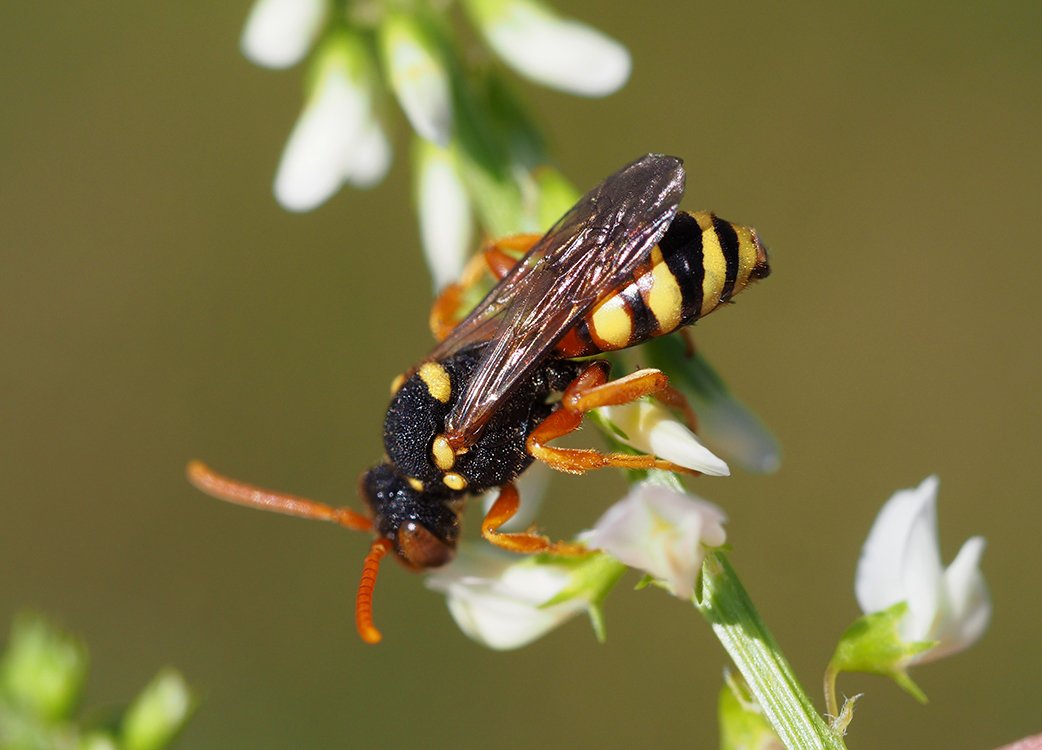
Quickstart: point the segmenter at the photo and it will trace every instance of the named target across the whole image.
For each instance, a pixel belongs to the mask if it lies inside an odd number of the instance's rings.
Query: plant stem
[[[716,635],[733,660],[781,741],[791,750],[817,748],[843,750],[845,746],[841,738],[832,732],[820,716],[796,678],[777,644],[767,629],[724,554],[718,551],[708,554],[703,564],[700,595],[696,596],[695,605],[711,625]]]

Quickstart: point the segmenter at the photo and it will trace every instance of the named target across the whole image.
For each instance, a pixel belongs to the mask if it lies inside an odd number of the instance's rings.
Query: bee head
[[[418,570],[442,566],[453,559],[459,534],[459,519],[458,506],[447,494],[430,492],[416,485],[416,480],[411,481],[388,464],[381,464],[367,471],[361,479],[360,494],[372,511],[374,530],[379,538],[387,539],[401,562],[411,569]]]

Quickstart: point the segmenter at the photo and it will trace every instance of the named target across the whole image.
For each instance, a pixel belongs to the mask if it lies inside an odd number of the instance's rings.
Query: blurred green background
[[[276,74],[250,65],[236,49],[248,3],[16,2],[0,4],[0,457],[0,624],[22,607],[36,607],[85,637],[92,649],[91,706],[128,699],[164,662],[178,666],[204,699],[180,746],[198,748],[378,747],[712,747],[724,652],[694,611],[656,592],[619,589],[607,603],[609,642],[599,646],[580,620],[522,651],[494,654],[464,639],[423,579],[388,566],[376,599],[384,645],[365,647],[354,634],[352,600],[367,539],[331,528],[226,506],[189,489],[181,474],[187,458],[202,457],[235,477],[354,505],[356,476],[381,455],[380,428],[389,379],[426,352],[429,281],[420,257],[401,128],[392,177],[371,193],[344,191],[313,214],[289,215],[269,193],[276,162],[301,103],[301,69]],[[635,57],[634,75],[624,91],[606,100],[582,100],[519,83],[550,136],[562,170],[584,189],[647,150],[681,154],[689,166],[687,209],[708,208],[759,229],[773,250],[774,275],[696,331],[699,344],[735,389],[770,424],[784,445],[784,465],[776,475],[699,480],[696,491],[727,508],[734,563],[814,699],[835,638],[857,615],[851,583],[860,545],[880,504],[895,490],[939,472],[941,540],[947,560],[972,533],[988,537],[984,566],[995,599],[992,627],[975,649],[913,673],[932,700],[924,708],[879,677],[844,676],[841,691],[863,692],[849,745],[988,748],[1042,728],[1040,441],[1042,362],[1036,221],[1042,202],[1042,3],[598,3],[584,0],[559,5],[626,42]],[[624,490],[620,476],[556,480],[540,521],[557,536],[583,528]]]

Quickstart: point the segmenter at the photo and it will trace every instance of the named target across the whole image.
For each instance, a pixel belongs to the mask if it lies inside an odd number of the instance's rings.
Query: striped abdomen
[[[679,212],[665,234],[648,257],[623,284],[604,296],[574,329],[558,344],[557,351],[565,357],[583,356],[632,346],[691,324],[729,300],[752,280],[766,277],[769,273],[767,253],[754,229],[730,223],[706,211],[691,213]]]

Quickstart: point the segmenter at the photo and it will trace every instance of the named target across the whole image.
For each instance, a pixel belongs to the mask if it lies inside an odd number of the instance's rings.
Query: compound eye
[[[455,547],[440,539],[425,527],[415,522],[408,522],[399,528],[397,536],[397,548],[399,554],[407,564],[416,569],[432,568],[441,566],[452,560],[455,554]]]

